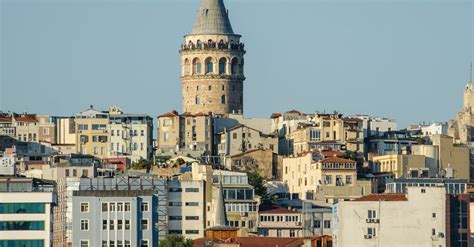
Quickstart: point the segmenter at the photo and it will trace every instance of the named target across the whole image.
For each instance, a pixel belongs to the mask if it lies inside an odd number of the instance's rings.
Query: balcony
[[[366,223],[372,223],[379,224],[380,222],[380,220],[375,218],[367,218],[366,221]]]
[[[245,53],[245,45],[242,43],[231,43],[220,41],[222,42],[217,43],[213,41],[210,41],[206,43],[202,42],[196,43],[190,42],[187,44],[182,44],[181,47],[181,51],[206,50],[228,50],[237,51]]]

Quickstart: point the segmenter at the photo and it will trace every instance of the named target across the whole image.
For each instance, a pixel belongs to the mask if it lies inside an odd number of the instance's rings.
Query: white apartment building
[[[431,124],[426,126],[422,126],[421,128],[422,134],[423,136],[442,135],[448,135],[448,127],[447,123],[433,123]]]
[[[386,247],[395,246],[417,247],[420,246],[447,246],[446,212],[447,198],[445,187],[425,187],[423,188],[408,188],[408,194],[378,194],[368,195],[352,201],[346,201],[336,204],[333,208],[333,239],[336,246],[382,246]]]
[[[203,238],[205,229],[206,215],[205,195],[206,193],[203,180],[168,180],[168,234],[175,234],[184,236],[186,238],[192,239]]]
[[[56,202],[56,197],[54,193],[54,185],[40,180],[28,178],[5,177],[0,179],[0,246],[50,246],[52,242],[52,204]]]
[[[395,120],[387,118],[376,117],[372,117],[367,115],[355,115],[350,117],[355,118],[357,118],[362,120],[363,122],[364,136],[370,136],[377,135],[377,133],[381,133],[390,131],[394,131],[398,130],[398,124]]]
[[[119,108],[115,107],[110,107],[109,116],[110,121],[108,126],[110,135],[110,153],[109,157],[128,157],[132,162],[136,162],[141,159],[150,159],[152,155],[153,145],[152,141],[153,129],[152,119],[148,116],[144,115],[130,114],[123,114]]]

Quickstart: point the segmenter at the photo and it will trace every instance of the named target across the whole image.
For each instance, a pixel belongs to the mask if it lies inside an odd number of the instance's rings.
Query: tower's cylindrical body
[[[222,0],[203,0],[196,19],[192,34],[186,35],[180,51],[181,57],[182,102],[183,112],[188,112],[192,114],[213,112],[212,113],[221,115],[223,114],[243,112],[243,83],[245,79],[244,74],[244,57],[245,51],[243,43],[240,42],[240,35],[234,34],[228,18],[228,14],[225,8]]]

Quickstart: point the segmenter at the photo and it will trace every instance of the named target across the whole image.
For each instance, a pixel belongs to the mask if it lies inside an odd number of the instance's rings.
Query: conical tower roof
[[[231,24],[229,20],[228,13],[225,7],[223,0],[202,0],[200,8],[197,14],[195,23],[193,29],[192,34],[234,34]]]
[[[227,224],[227,218],[225,208],[225,204],[224,199],[222,182],[220,182],[219,185],[217,193],[216,202],[216,210],[214,216],[214,227],[225,227]],[[222,180],[222,179],[223,178],[219,179]]]

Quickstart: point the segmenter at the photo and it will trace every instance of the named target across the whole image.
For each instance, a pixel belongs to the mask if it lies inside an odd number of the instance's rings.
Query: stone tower
[[[211,112],[220,115],[231,113],[243,112],[243,83],[245,79],[244,74],[244,59],[243,57],[245,53],[244,44],[240,42],[240,35],[234,33],[223,0],[202,0],[200,8],[198,11],[192,33],[184,37],[185,41],[180,50],[182,71],[181,73],[182,87],[182,100],[183,112],[188,112],[192,114],[201,113],[207,113]]]

